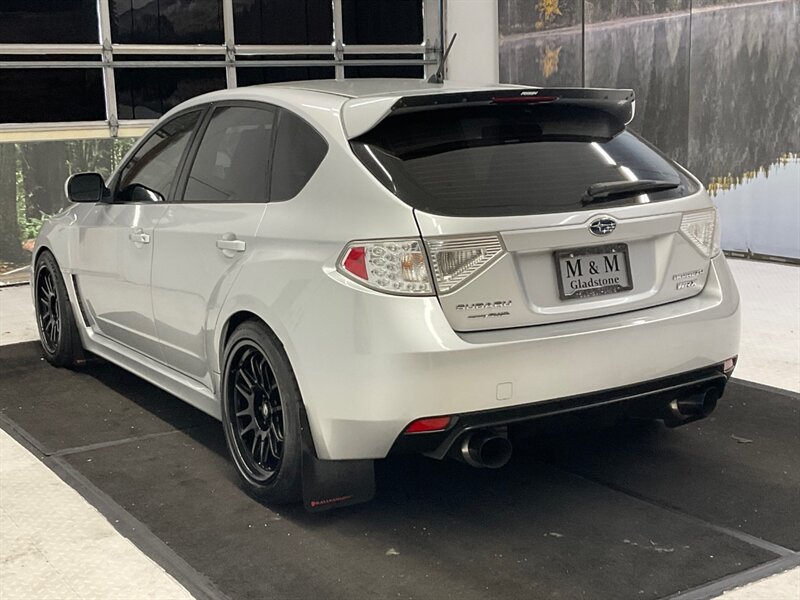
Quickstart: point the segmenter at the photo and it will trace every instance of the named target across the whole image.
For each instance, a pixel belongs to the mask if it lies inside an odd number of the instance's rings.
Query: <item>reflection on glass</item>
[[[332,2],[328,0],[233,0],[235,35],[238,44],[311,44],[315,45],[330,44],[333,39],[333,21]]]
[[[223,40],[222,11],[221,0],[193,0],[189,2],[182,0],[109,0],[111,17],[112,41],[116,43],[185,44],[221,44]]]
[[[335,77],[334,67],[311,67],[301,66],[291,67],[237,67],[237,86],[240,87],[260,84],[318,79],[330,79]],[[308,55],[293,55],[292,58],[314,60],[312,59],[333,60],[331,55],[318,56]]]
[[[423,19],[422,0],[342,0],[343,32],[344,44],[420,44],[423,40]]]
[[[0,69],[0,123],[24,123],[105,120],[105,108],[102,69],[50,68],[52,69]],[[54,96],[54,90],[68,90],[68,93],[60,93]]]
[[[722,246],[727,250],[791,258],[800,260],[800,153],[788,153],[769,167],[746,173],[743,177],[730,177],[716,178],[711,187],[722,224]]]
[[[500,81],[547,86],[581,86],[582,54],[581,22],[582,0],[538,0],[534,1],[504,0],[498,6],[500,33]]]
[[[641,16],[646,4],[625,3],[599,4],[586,14],[588,20],[591,14],[594,21],[588,22],[585,31],[585,74],[587,87],[606,87],[633,88],[636,94],[636,116],[630,127],[680,162],[685,164],[688,152],[688,125],[690,16],[688,10],[682,12],[678,9],[689,2],[676,2],[671,12],[662,7],[662,15],[653,15],[647,18],[619,18]]]
[[[116,70],[115,76],[119,119],[148,119],[157,118],[178,104],[192,97],[211,91],[226,88],[225,70],[221,68],[154,68],[148,69],[126,68]]]
[[[345,78],[412,78],[421,79],[424,75],[424,66],[407,65],[409,66],[349,66],[345,67]],[[358,60],[381,59],[387,60],[412,59],[420,60],[424,57],[420,55],[387,55],[347,55],[348,59]]]
[[[23,272],[9,273],[30,263],[30,253],[35,238],[45,219],[69,205],[64,193],[64,184],[69,175],[80,172],[99,172],[106,178],[120,162],[136,139],[130,138],[113,139],[33,142],[27,143],[0,143],[0,284],[29,276]]]
[[[96,0],[3,0],[0,4],[0,43],[98,43],[98,26]]]

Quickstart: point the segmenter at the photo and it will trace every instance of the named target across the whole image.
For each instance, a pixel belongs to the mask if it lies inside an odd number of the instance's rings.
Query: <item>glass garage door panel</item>
[[[241,87],[260,84],[305,80],[326,79],[331,79],[335,77],[335,72],[333,67],[307,67],[299,66],[297,67],[241,67],[237,68],[237,86]]]
[[[0,94],[0,123],[26,123],[105,120],[105,111],[103,81],[101,69],[52,68],[48,69],[0,69],[0,90],[14,90],[14,94]],[[53,90],[69,90],[68,94],[54,95]]]
[[[303,44],[317,45],[330,44],[333,39],[333,17],[331,0],[233,0],[235,35],[237,44],[290,44],[294,45]]]
[[[420,65],[390,65],[380,66],[365,65],[361,66],[345,66],[345,78],[422,78],[424,75],[424,67]],[[421,60],[424,55],[389,55],[385,54],[379,55],[361,55],[352,54],[347,56],[348,59],[363,60],[383,60],[414,59]]]
[[[418,44],[423,42],[423,17],[422,0],[342,0],[344,44]]]
[[[0,5],[0,43],[98,43],[98,26],[96,0],[1,0]]]
[[[225,70],[221,68],[125,68],[116,70],[115,76],[119,119],[152,119],[158,117],[185,100],[207,92],[226,88]]]
[[[109,0],[110,7],[112,38],[113,43],[162,44],[223,44],[222,6],[220,0],[193,0],[189,2],[182,0]]]

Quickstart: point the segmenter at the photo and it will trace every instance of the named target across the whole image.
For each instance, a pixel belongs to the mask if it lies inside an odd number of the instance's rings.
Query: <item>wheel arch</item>
[[[243,323],[250,320],[256,321],[262,324],[274,337],[277,340],[294,370],[293,362],[285,342],[285,332],[282,336],[270,322],[257,312],[248,308],[237,308],[219,320],[221,325],[216,328],[219,333],[215,348],[216,355],[213,360],[213,364],[216,368],[218,373],[222,373],[223,362],[226,344],[234,330]]]

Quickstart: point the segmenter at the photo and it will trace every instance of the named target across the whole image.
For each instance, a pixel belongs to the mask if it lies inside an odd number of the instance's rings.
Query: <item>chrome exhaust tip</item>
[[[512,453],[512,446],[507,436],[484,430],[469,434],[461,442],[459,455],[462,460],[472,467],[479,468],[497,469],[506,465],[510,460]]]

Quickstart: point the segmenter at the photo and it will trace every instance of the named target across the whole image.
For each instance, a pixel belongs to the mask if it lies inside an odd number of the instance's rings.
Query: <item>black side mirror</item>
[[[67,179],[65,187],[67,197],[72,202],[85,202],[94,203],[102,201],[108,192],[103,179],[101,175],[93,172],[73,174]]]

